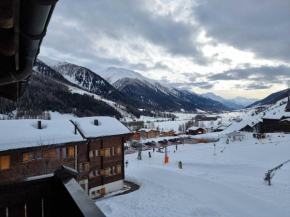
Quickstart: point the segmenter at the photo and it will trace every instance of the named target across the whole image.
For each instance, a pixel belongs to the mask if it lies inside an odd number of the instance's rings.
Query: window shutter
[[[85,164],[85,171],[89,171],[90,169],[90,164],[91,163],[87,162]]]
[[[29,160],[29,153],[25,153],[24,155],[23,153],[23,162],[28,162]]]
[[[105,156],[105,150],[104,149],[100,149],[100,156]]]
[[[109,168],[106,168],[105,171],[105,176],[109,176]]]
[[[117,154],[121,154],[121,146],[118,146],[117,149]]]
[[[2,170],[11,168],[10,167],[10,156],[3,156],[1,157],[0,158],[0,169]]]
[[[56,157],[56,150],[54,149],[52,150],[50,150],[50,159],[56,159],[57,155]]]
[[[74,147],[69,147],[68,150],[68,157],[74,157],[75,153],[74,152]]]
[[[108,148],[106,149],[105,150],[105,157],[111,156],[110,155],[110,149]]]
[[[120,174],[121,172],[121,165],[117,165],[117,174]]]

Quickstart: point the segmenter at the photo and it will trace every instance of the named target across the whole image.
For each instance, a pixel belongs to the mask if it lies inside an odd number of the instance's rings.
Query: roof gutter
[[[46,33],[47,28],[56,4],[58,0],[14,0],[14,36],[16,40],[15,57],[15,71],[11,71],[3,76],[0,80],[0,85],[4,85],[13,83],[25,80],[30,76],[36,59],[39,53],[41,44]]]

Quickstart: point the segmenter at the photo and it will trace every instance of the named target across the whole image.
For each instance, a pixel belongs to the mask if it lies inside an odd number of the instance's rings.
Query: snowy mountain
[[[105,97],[110,100],[130,106],[136,109],[138,108],[142,108],[154,110],[179,111],[183,109],[187,111],[196,111],[196,109],[211,111],[229,110],[229,108],[216,101],[209,99],[188,91],[187,92],[164,85],[154,80],[147,78],[136,72],[124,69],[119,69],[111,67],[97,74],[89,69],[74,64],[48,60],[51,65],[46,67],[47,64],[42,61],[38,61],[35,68],[42,73],[54,76],[54,78],[63,82],[68,82],[97,95]],[[102,76],[108,80],[103,79],[101,76]]]
[[[255,103],[253,102],[259,101],[259,99],[251,98],[240,97],[236,97],[236,98],[231,99],[231,101],[235,102],[235,103],[243,105],[245,107],[249,105]]]
[[[290,91],[289,89],[284,89],[286,90],[279,91],[271,94],[265,98],[261,100],[257,101],[252,104],[251,104],[246,107],[252,107],[258,105],[264,105],[276,103],[278,101],[287,97],[288,96],[288,92]]]
[[[238,103],[232,100],[228,100],[221,97],[213,93],[207,92],[209,93],[201,94],[203,96],[219,102],[220,102],[226,106],[233,109],[240,109],[245,107],[244,104]]]
[[[218,102],[203,97],[194,93],[188,91],[175,89],[173,88],[164,86],[157,82],[151,83],[145,80],[141,80],[136,78],[123,78],[117,81],[112,85],[117,89],[130,96],[134,98],[147,103],[159,109],[163,109],[169,111],[177,111],[181,109],[184,109],[188,111],[193,111],[197,109],[212,111],[229,110],[227,107]]]

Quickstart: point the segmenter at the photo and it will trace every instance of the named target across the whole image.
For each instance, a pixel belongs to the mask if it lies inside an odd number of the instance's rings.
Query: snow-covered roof
[[[199,129],[203,129],[200,127],[193,126],[187,129],[190,130],[194,130],[194,131]]]
[[[74,127],[72,123],[68,120],[41,120],[42,128],[44,129],[37,129],[37,119],[29,119],[27,120],[4,120],[0,121],[0,151],[16,149],[31,147],[35,147],[41,145],[62,144],[66,143],[75,142],[85,141],[80,134],[74,134]]]
[[[141,128],[140,130],[139,128],[139,131],[143,131],[147,132],[154,131],[154,129]]]
[[[283,117],[290,117],[290,112],[287,112],[284,111],[280,112],[275,112],[271,113],[269,112],[264,116],[261,118],[266,119],[273,119],[278,120],[282,118]]]
[[[72,121],[76,124],[78,128],[86,138],[93,138],[110,136],[126,134],[132,133],[130,130],[115,118],[110,117],[106,116],[97,116],[95,117],[88,117],[73,119]],[[94,120],[98,120],[98,126],[94,125]]]
[[[290,122],[290,118],[286,119],[284,119],[279,122]]]

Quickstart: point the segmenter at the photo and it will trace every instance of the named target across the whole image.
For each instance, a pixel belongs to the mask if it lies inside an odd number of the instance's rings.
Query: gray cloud
[[[269,66],[253,67],[242,69],[235,69],[216,74],[212,74],[207,78],[212,81],[221,80],[239,80],[254,81],[259,82],[278,83],[282,83],[288,80],[290,76],[290,67],[289,67],[285,65],[281,65],[276,67],[272,66]]]
[[[224,0],[214,1],[200,0],[198,6],[193,8],[195,14],[202,28],[204,28],[208,36],[212,37],[217,42],[228,44],[242,50],[251,51],[262,58],[275,59],[289,62],[290,56],[290,1],[284,0],[265,0],[261,1],[245,0],[240,1]]]
[[[44,41],[45,46],[67,53],[77,56],[81,56],[89,59],[92,61],[97,58],[99,53],[106,54],[107,50],[102,46],[98,49],[91,46],[99,41],[97,40],[103,37],[114,40],[141,52],[146,49],[138,43],[131,42],[135,40],[139,41],[144,40],[158,47],[162,48],[168,53],[173,56],[186,56],[200,63],[207,63],[207,59],[203,56],[196,39],[200,29],[189,22],[178,22],[173,19],[172,15],[159,16],[149,11],[146,5],[134,0],[114,1],[102,1],[88,0],[85,2],[73,0],[63,0],[58,3],[51,21],[47,35]],[[165,67],[160,65],[155,67]]]
[[[191,88],[197,88],[195,87],[202,89],[210,89],[214,87],[215,83],[208,82],[204,81],[200,82],[196,82],[182,83],[171,83],[169,84],[170,86],[183,89],[184,88],[190,89]]]
[[[247,85],[238,85],[234,86],[237,88],[241,88],[247,90],[255,90],[268,89],[272,87],[273,85],[266,84],[263,82],[255,82],[257,83],[253,82],[255,83],[251,83]]]

